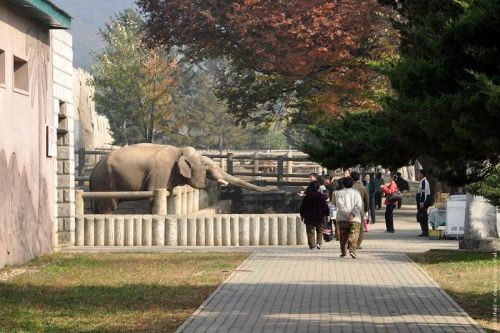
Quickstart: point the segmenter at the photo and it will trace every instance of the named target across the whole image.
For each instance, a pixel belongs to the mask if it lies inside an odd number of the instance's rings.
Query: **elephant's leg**
[[[115,212],[117,208],[118,204],[117,200],[115,199],[97,199],[93,200],[93,212],[96,214],[111,214]]]

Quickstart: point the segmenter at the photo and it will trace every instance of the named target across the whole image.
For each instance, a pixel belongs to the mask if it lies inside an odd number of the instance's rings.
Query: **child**
[[[334,204],[330,201],[328,199],[327,203],[329,207],[330,211],[329,219],[328,224],[329,228],[333,231],[333,229],[335,234],[335,238],[338,242],[339,238],[339,231],[336,224],[336,219],[337,209]],[[333,234],[332,237],[333,239]]]

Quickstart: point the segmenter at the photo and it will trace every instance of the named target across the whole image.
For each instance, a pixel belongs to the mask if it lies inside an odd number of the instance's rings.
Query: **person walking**
[[[375,186],[372,179],[370,174],[367,173],[365,176],[365,183],[366,181],[365,187],[368,193],[369,201],[370,223],[375,225],[376,221],[376,214],[375,195],[377,190],[379,189],[375,187]]]
[[[385,184],[384,183],[382,177],[382,173],[378,172],[376,175],[375,179],[373,180],[373,184],[375,188],[376,192],[375,193],[375,205],[377,210],[381,209],[382,201],[382,197],[383,191],[381,186]]]
[[[334,190],[334,184],[332,182],[332,178],[330,175],[328,178],[328,175],[325,179],[324,184],[325,187],[328,192],[329,199],[331,200],[331,197]]]
[[[318,174],[316,173],[310,173],[309,176],[309,185],[304,189],[297,193],[299,196],[303,197],[312,190],[311,186],[312,182],[317,181],[318,179]]]
[[[337,180],[337,183],[336,190],[340,190],[344,188],[342,180],[347,177],[350,177],[350,172],[349,168],[343,168],[343,177]]]
[[[396,175],[393,175],[391,179],[390,183],[381,186],[381,188],[386,197],[384,204],[386,205],[385,217],[386,229],[387,232],[394,233],[393,212],[398,200],[391,200],[390,196],[398,191],[398,189],[395,181],[397,177]]]
[[[420,223],[421,231],[420,237],[428,236],[428,216],[427,211],[429,206],[431,206],[432,202],[430,187],[428,180],[426,178],[426,174],[425,170],[420,170],[417,176],[419,180],[419,187],[416,195],[417,211],[417,221]]]
[[[321,193],[325,193],[323,192],[327,191],[325,184],[325,177],[323,176],[318,176],[317,179],[320,185],[319,192]]]
[[[397,172],[397,175],[396,184],[400,192],[409,191],[409,185],[407,181],[406,180],[402,178],[402,176],[400,172]],[[397,208],[400,209],[402,205],[402,198],[399,198],[397,202]]]
[[[362,225],[359,230],[357,245],[357,249],[361,249],[361,244],[363,240],[364,236],[364,228],[363,221],[367,215],[369,207],[369,198],[368,193],[366,189],[363,185],[360,180],[360,173],[356,171],[351,172],[351,176],[353,180],[353,184],[352,188],[356,190],[360,193],[362,199],[361,220]]]
[[[357,246],[357,239],[361,223],[362,198],[358,191],[353,189],[353,179],[350,177],[344,177],[342,181],[344,189],[334,192],[332,197],[333,203],[337,209],[337,221],[339,225],[340,233],[340,241],[341,257],[346,257],[346,244],[352,258],[357,258],[356,250]]]
[[[319,192],[319,181],[315,180],[310,183],[311,191],[305,195],[300,207],[300,215],[303,221],[306,225],[306,229],[309,247],[311,250],[315,248],[320,249],[323,241],[322,228],[325,220],[330,216],[329,208],[323,194]]]

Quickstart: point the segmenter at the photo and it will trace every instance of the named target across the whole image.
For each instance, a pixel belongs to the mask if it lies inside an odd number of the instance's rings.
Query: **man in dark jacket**
[[[309,178],[310,183],[309,184],[305,189],[299,192],[298,191],[298,195],[303,197],[304,196],[311,191],[312,191],[312,187],[311,187],[313,182],[318,180],[318,174],[316,173],[310,173]]]
[[[427,213],[428,207],[432,205],[432,199],[431,194],[430,185],[426,177],[426,173],[424,170],[420,170],[416,177],[419,179],[419,187],[416,195],[417,213],[417,220],[420,224],[422,232],[419,236],[424,237],[428,236],[428,215]]]
[[[306,225],[306,229],[308,240],[308,244],[311,251],[315,247],[320,250],[321,248],[323,237],[321,229],[329,215],[329,208],[323,194],[318,191],[320,186],[318,181],[312,181],[310,185],[311,189],[305,196],[300,207],[300,216]]]

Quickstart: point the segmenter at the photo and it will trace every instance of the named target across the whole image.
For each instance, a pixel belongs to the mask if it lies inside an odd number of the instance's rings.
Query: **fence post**
[[[186,189],[187,193],[186,197],[187,205],[187,213],[189,214],[193,212],[194,208],[194,201],[193,203],[194,195],[194,188],[190,187],[187,187]]]
[[[234,171],[233,170],[233,153],[228,153],[227,156],[227,173],[231,175],[232,175]]]
[[[83,147],[78,150],[78,176],[80,177],[84,176],[85,170],[85,157],[86,153],[85,152],[85,148]],[[85,181],[81,179],[78,181],[78,185],[81,187],[83,187],[85,183]]]
[[[259,160],[257,159],[259,156],[259,152],[254,152],[253,155],[253,173],[255,173],[255,174],[259,173]],[[254,175],[251,177],[254,179],[259,179],[259,177]]]
[[[151,213],[154,215],[166,215],[167,211],[167,190],[163,188],[161,189],[155,189],[154,192],[153,203]]]
[[[182,205],[181,199],[182,201],[181,194],[181,188],[178,186],[173,189],[174,210],[173,214],[180,215],[181,215]]]
[[[292,160],[293,154],[291,150],[290,149],[287,153],[287,174],[292,174],[293,172],[293,162]],[[291,178],[289,177],[287,177],[287,181],[291,181]]]
[[[278,156],[277,159],[277,179],[278,183],[284,182],[283,181],[284,165],[284,157],[282,156]]]
[[[195,212],[199,211],[200,192],[200,190],[196,189],[195,189],[193,195],[193,211]]]
[[[83,195],[84,191],[82,190],[75,190],[75,214],[76,216],[80,215],[84,215],[84,204]]]
[[[186,215],[188,214],[187,207],[187,187],[188,186],[184,185],[180,187],[181,206],[181,213],[182,215]]]

